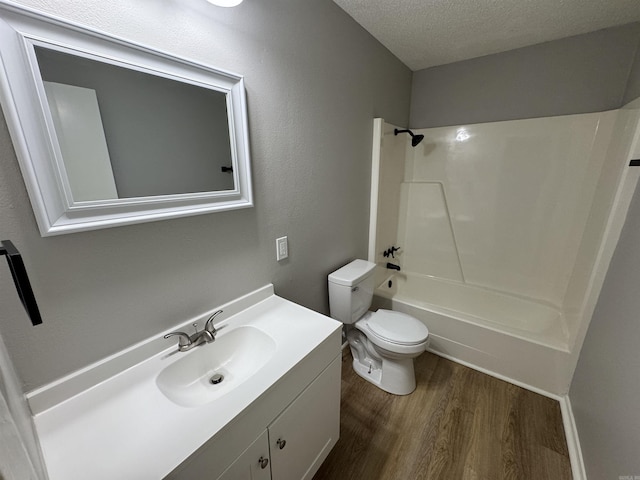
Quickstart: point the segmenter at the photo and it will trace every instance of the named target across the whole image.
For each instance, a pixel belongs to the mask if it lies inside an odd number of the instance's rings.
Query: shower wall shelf
[[[7,260],[14,282],[17,291],[21,301],[33,325],[38,325],[42,323],[42,319],[31,286],[21,254],[10,240],[2,240],[0,243],[0,255],[6,256]]]

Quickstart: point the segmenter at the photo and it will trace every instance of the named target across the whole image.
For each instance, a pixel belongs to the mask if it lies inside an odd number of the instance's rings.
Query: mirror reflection
[[[235,189],[226,94],[215,90],[119,66],[36,46],[35,51],[60,149],[74,202],[230,190]]]

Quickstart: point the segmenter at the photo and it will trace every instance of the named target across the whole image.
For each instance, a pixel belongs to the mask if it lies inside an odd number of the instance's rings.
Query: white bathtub
[[[404,272],[389,274],[387,270],[381,268],[378,274],[378,285],[374,293],[374,307],[391,309],[407,313],[419,319],[429,328],[431,340],[430,347],[434,352],[523,385],[551,393],[561,392],[566,387],[561,383],[564,360],[569,353],[567,330],[562,312],[548,305],[465,284]]]

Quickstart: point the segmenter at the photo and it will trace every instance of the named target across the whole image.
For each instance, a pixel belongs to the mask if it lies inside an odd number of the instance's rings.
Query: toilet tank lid
[[[331,283],[347,286],[353,286],[369,276],[374,272],[376,264],[365,260],[357,259],[344,266],[330,274],[328,278]]]

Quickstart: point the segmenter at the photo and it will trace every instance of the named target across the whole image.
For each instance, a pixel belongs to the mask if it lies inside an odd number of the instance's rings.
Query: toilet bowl
[[[373,275],[376,264],[362,260],[356,260],[329,275],[330,316],[345,323],[347,339],[353,356],[353,368],[358,375],[389,393],[400,395],[407,395],[414,391],[416,387],[413,359],[425,351],[429,340],[427,327],[418,320],[404,313],[381,309],[375,312],[368,311],[373,297]]]

